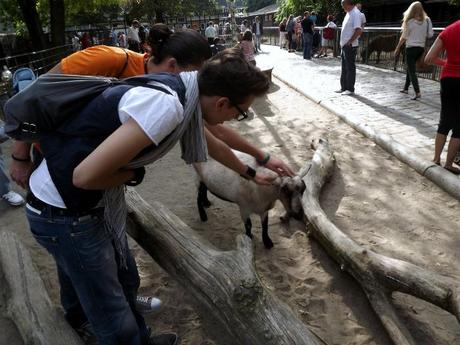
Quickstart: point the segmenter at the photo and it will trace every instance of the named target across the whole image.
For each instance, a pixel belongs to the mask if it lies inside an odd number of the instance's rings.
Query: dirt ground
[[[270,92],[267,96],[256,101],[252,109],[253,116],[246,121],[231,125],[260,147],[285,160],[297,170],[312,158],[310,141],[321,137],[329,139],[336,156],[337,166],[331,181],[326,185],[322,195],[322,205],[328,215],[339,228],[360,244],[379,253],[407,261],[460,280],[459,203],[423,177],[341,122],[334,116],[275,79]],[[264,249],[261,239],[260,221],[254,217],[254,245],[257,270],[266,287],[287,303],[309,327],[329,345],[390,345],[391,343],[358,284],[332,261],[319,244],[306,236],[303,223],[292,220],[288,226],[280,222],[279,217],[283,212],[281,203],[270,214],[269,230],[276,247],[269,251]],[[146,179],[138,191],[147,201],[160,201],[220,250],[234,249],[236,236],[244,231],[236,206],[210,196],[213,206],[208,210],[209,222],[200,222],[195,203],[196,193],[192,169],[183,163],[177,148],[160,161],[148,168]],[[164,306],[161,313],[147,317],[147,322],[158,331],[173,330],[179,333],[182,345],[238,345],[225,336],[218,336],[214,326],[203,321],[192,297],[153,262],[139,246],[131,242],[138,264],[142,282],[141,294],[155,295],[162,299]],[[406,322],[419,345],[449,345],[460,344],[460,326],[454,317],[434,306],[402,294],[394,294],[393,300],[399,316]],[[0,229],[16,232],[28,246],[54,302],[59,305],[57,280],[54,266],[46,252],[37,246],[28,231],[22,210],[0,205]],[[21,344],[10,321],[0,319],[0,345]]]

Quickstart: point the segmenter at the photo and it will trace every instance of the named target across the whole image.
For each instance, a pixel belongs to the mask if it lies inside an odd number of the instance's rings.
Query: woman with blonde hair
[[[395,55],[398,55],[402,46],[406,44],[406,81],[404,87],[400,92],[407,94],[410,84],[412,83],[415,92],[415,96],[410,99],[415,100],[421,97],[420,90],[416,73],[416,62],[423,54],[426,43],[426,39],[433,37],[433,29],[431,21],[424,10],[422,4],[418,1],[412,3],[403,15],[402,28],[402,33],[398,44],[395,50]]]

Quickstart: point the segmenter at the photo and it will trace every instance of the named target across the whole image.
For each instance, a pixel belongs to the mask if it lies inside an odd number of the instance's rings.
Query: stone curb
[[[347,114],[343,113],[331,106],[322,102],[323,100],[311,95],[300,89],[287,80],[282,77],[273,69],[273,76],[303,95],[339,117],[343,121],[349,125],[354,129],[370,139],[400,160],[411,167],[420,174],[430,180],[456,199],[460,201],[460,178],[430,161],[421,158],[416,155],[405,146],[389,135],[380,132],[363,123],[355,116],[351,114]]]

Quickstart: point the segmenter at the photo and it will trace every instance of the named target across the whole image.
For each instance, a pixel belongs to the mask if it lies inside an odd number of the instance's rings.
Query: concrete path
[[[308,60],[304,60],[299,53],[290,53],[275,46],[264,45],[261,53],[256,56],[258,66],[270,65],[274,67],[273,75],[313,100],[335,113],[344,116],[352,116],[362,124],[389,135],[423,160],[432,160],[434,148],[434,142],[440,110],[439,83],[434,81],[419,78],[422,98],[416,101],[409,100],[413,93],[412,87],[410,96],[399,92],[403,87],[405,80],[405,75],[397,72],[361,65],[357,66],[356,92],[355,96],[343,96],[333,91],[340,89],[340,78],[341,64],[340,59],[332,57]]]

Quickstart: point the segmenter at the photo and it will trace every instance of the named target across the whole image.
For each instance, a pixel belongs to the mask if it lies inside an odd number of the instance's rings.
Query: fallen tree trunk
[[[239,235],[237,239],[237,249],[225,252],[219,251],[206,242],[176,216],[159,203],[148,204],[131,188],[127,193],[127,200],[130,210],[128,232],[154,259],[160,266],[180,283],[187,291],[191,292],[201,308],[205,310],[208,317],[212,316],[233,339],[235,344],[268,345],[318,345],[323,344],[309,330],[306,326],[292,311],[289,307],[264,288],[254,269],[252,242],[247,236]]]
[[[332,174],[335,160],[326,140],[320,140],[319,146],[313,158],[312,162],[303,169],[303,177],[306,187],[302,200],[302,204],[305,214],[312,226],[310,235],[317,239],[331,256],[337,261],[343,271],[350,273],[361,285],[377,315],[394,343],[398,345],[417,345],[402,321],[398,317],[391,303],[391,293],[397,291],[414,296],[429,302],[451,313],[460,321],[460,297],[459,282],[451,278],[439,275],[407,262],[384,256],[363,248],[347,236],[328,219],[319,202],[320,192],[328,177]]]
[[[83,345],[83,343],[63,317],[63,313],[53,306],[40,276],[34,266],[28,251],[13,232],[1,231],[0,236],[0,272],[1,276],[0,285],[6,308],[6,316],[15,323],[25,344],[44,345],[60,345],[64,341],[66,345]]]

